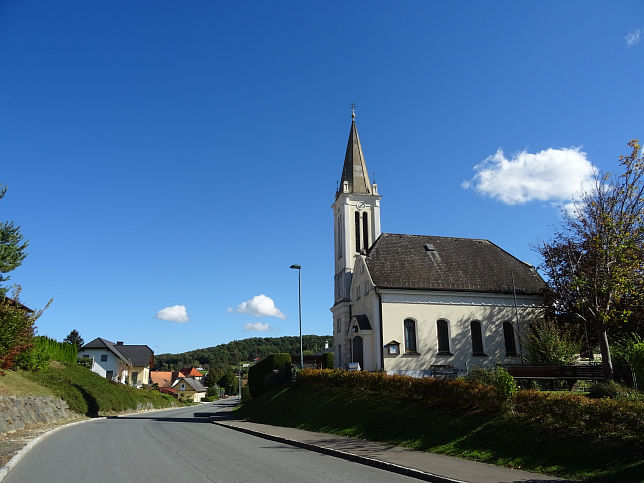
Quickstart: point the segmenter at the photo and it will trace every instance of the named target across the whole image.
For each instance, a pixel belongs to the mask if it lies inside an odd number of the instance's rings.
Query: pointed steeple
[[[352,115],[352,121],[348,141],[340,184],[337,195],[344,192],[353,193],[371,194],[372,190],[361,145],[356,126],[355,117],[355,113],[353,110]],[[348,191],[344,191],[344,186],[345,180],[348,184]]]

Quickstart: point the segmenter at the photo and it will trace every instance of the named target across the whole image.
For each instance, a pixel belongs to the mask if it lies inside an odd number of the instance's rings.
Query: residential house
[[[189,400],[195,402],[200,402],[202,398],[206,396],[206,387],[201,382],[189,377],[181,376],[173,383],[172,388],[176,391],[179,396],[179,398]]]
[[[150,368],[154,365],[154,352],[146,345],[127,345],[120,341],[115,343],[103,338],[97,338],[79,348],[78,357],[92,359],[92,371],[110,380],[138,387],[149,383]]]
[[[421,377],[433,375],[440,370],[463,372],[474,366],[483,366],[500,362],[520,362],[521,338],[530,321],[541,316],[545,284],[535,269],[488,240],[481,239],[382,233],[380,223],[380,197],[377,185],[370,181],[353,113],[341,179],[332,207],[334,215],[334,304],[332,308],[336,367],[355,368]]]

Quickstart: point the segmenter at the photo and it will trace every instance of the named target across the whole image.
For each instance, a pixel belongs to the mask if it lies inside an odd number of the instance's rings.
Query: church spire
[[[340,184],[337,195],[343,192],[348,193],[372,194],[372,187],[370,182],[362,149],[356,126],[354,105],[352,107],[352,120]],[[345,188],[345,182],[347,182],[348,192]]]

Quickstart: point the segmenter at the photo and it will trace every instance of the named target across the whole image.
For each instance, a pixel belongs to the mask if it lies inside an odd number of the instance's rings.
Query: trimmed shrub
[[[250,367],[248,377],[248,384],[251,398],[256,398],[265,391],[269,387],[283,383],[290,379],[291,371],[291,355],[287,353],[276,353],[266,357],[254,365]]]
[[[462,379],[449,380],[430,378],[421,379],[397,375],[388,375],[384,372],[349,371],[324,369],[320,370],[304,369],[298,374],[297,383],[303,385],[311,385],[319,387],[334,387],[352,390],[364,390],[382,393],[388,393],[392,395],[422,402],[437,407],[447,409],[468,409],[490,411],[498,410],[500,406],[498,395],[495,387],[477,382],[468,382]]]
[[[334,367],[334,355],[332,352],[328,352],[323,354],[322,359],[322,368],[325,369],[333,369]]]
[[[243,404],[251,400],[249,385],[246,385],[242,387],[241,402]]]
[[[644,402],[605,398],[597,399],[592,399],[582,395],[566,393],[550,393],[528,390],[518,392],[513,399],[513,411],[516,416],[527,418],[531,422],[550,429],[587,435],[591,434],[600,437],[615,437],[642,441],[644,434]]]

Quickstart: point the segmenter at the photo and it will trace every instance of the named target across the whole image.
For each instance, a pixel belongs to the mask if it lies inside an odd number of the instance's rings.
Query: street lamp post
[[[299,319],[300,346],[300,368],[303,369],[303,356],[302,333],[301,309],[301,265],[294,264],[289,267],[292,269],[298,269],[298,297]]]

